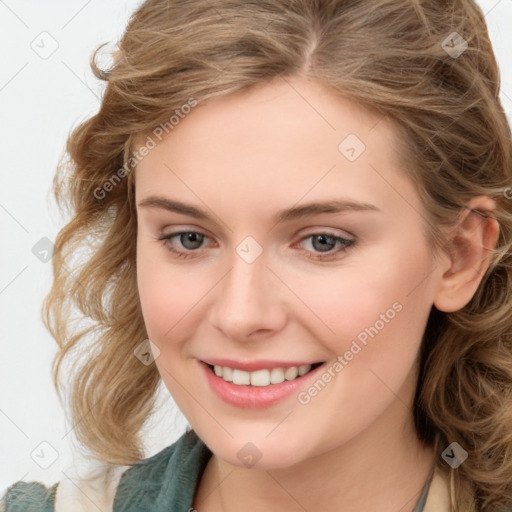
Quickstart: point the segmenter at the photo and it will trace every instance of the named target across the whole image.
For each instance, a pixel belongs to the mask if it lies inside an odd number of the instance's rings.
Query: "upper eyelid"
[[[342,238],[358,238],[352,233],[344,229],[331,227],[315,227],[303,228],[295,231],[293,237],[299,236],[300,232],[307,230],[307,232],[302,233],[301,237],[324,233]],[[216,238],[208,233],[208,231],[201,228],[192,226],[191,228],[179,228],[175,231],[168,233],[164,233],[165,227],[159,230],[162,237],[173,236],[178,234],[192,232],[197,233],[209,238]],[[340,234],[336,231],[340,231],[346,235]]]
[[[328,228],[316,228],[315,230],[304,233],[299,236],[299,240],[293,244],[294,245],[303,241],[303,240],[315,235],[320,235],[324,234],[328,236],[331,236],[337,240],[346,240],[352,242],[356,242],[356,237],[348,232],[348,237],[343,235],[337,234]],[[200,230],[194,229],[182,229],[165,234],[162,233],[159,237],[159,240],[166,239],[170,239],[182,234],[187,233],[196,233],[208,239],[212,240],[211,236],[204,233]],[[189,251],[194,252],[193,249]]]
[[[163,233],[163,232],[157,237],[161,240],[162,239],[169,239],[182,234],[189,233],[195,233],[209,239],[213,239],[211,236],[205,233],[200,230],[194,229],[182,229],[168,233]]]

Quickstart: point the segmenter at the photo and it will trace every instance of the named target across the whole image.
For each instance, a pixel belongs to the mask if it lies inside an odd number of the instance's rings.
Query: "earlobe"
[[[449,246],[446,250],[449,255],[449,266],[440,279],[439,286],[434,299],[434,304],[439,311],[452,312],[461,309],[468,303],[474,295],[491,261],[492,251],[495,247],[499,233],[499,224],[492,214],[496,207],[495,201],[486,196],[479,196],[473,198],[468,204],[468,208],[464,211],[450,238]]]

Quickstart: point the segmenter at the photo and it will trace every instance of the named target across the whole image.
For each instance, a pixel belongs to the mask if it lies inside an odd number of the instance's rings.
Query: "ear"
[[[478,196],[471,200],[451,234],[447,249],[446,269],[440,280],[434,299],[434,304],[439,311],[452,312],[461,309],[468,303],[474,295],[491,261],[491,256],[499,235],[499,224],[492,214],[496,207],[495,201],[486,196]]]

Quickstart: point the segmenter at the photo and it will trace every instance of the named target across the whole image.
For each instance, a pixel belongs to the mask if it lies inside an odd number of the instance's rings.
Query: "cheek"
[[[373,340],[379,340],[379,346],[385,350],[387,359],[404,350],[417,351],[433,301],[432,277],[433,265],[428,249],[422,238],[418,237],[415,244],[406,243],[397,239],[360,258],[356,256],[345,265],[297,279],[294,291],[308,307],[304,318],[309,318],[308,323],[313,327],[315,336],[335,354],[340,355],[351,349],[355,341],[364,348],[370,345]]]
[[[146,327],[149,338],[154,341],[163,349],[162,343],[172,340],[175,331],[179,326],[180,330],[187,322],[182,321],[187,317],[193,305],[198,303],[207,290],[206,285],[200,286],[188,272],[183,267],[169,264],[165,257],[164,248],[159,251],[139,243],[137,255],[137,276],[139,297]]]

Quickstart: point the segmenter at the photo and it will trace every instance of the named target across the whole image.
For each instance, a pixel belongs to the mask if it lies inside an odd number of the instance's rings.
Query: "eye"
[[[341,252],[345,252],[355,244],[355,240],[344,238],[328,232],[323,232],[321,233],[313,233],[303,237],[299,243],[302,243],[307,240],[311,239],[309,245],[313,250],[306,249],[307,252],[314,253],[308,257],[314,259],[326,259],[326,257],[332,257]],[[338,246],[337,250],[333,250]]]
[[[181,231],[160,236],[158,240],[162,241],[165,248],[176,255],[181,258],[196,257],[188,252],[193,252],[200,248],[203,242],[207,237],[199,232],[191,231]],[[184,249],[176,248],[172,241],[175,237]]]
[[[356,240],[344,238],[328,232],[322,232],[320,233],[312,233],[302,238],[297,245],[304,244],[305,241],[310,240],[309,246],[313,249],[307,248],[305,249],[310,259],[323,260],[334,257],[339,253],[344,253],[354,246]],[[193,258],[198,256],[205,240],[210,239],[205,235],[195,231],[181,231],[160,236],[158,240],[163,242],[164,247],[170,252],[181,258]]]

